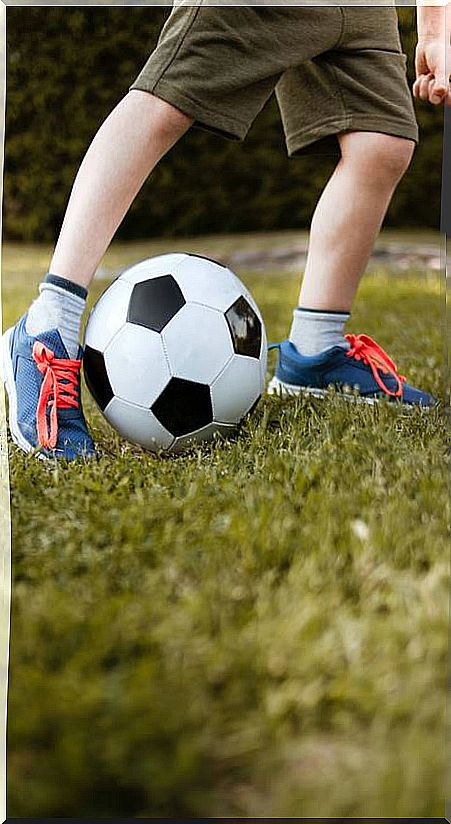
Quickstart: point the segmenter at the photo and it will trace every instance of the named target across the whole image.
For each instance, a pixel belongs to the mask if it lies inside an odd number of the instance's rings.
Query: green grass
[[[87,413],[103,456],[89,466],[44,465],[11,450],[14,579],[9,710],[9,816],[195,816],[442,817],[444,813],[444,712],[447,656],[449,564],[445,418],[442,412],[413,412],[382,405],[373,410],[331,397],[329,401],[265,399],[233,440],[200,447],[185,456],[158,459],[120,440],[86,398]],[[433,278],[395,277],[383,272],[364,280],[350,328],[375,336],[413,382],[442,396],[442,318],[438,284]],[[47,249],[5,249],[4,318],[6,326],[26,307],[46,261]],[[259,277],[241,273],[262,308],[271,340],[285,336],[298,287],[297,276]],[[142,256],[143,247],[120,247],[110,253],[111,267]],[[25,261],[38,260],[35,280],[27,278]]]

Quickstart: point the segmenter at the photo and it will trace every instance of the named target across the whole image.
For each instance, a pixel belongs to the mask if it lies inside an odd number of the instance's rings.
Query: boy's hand
[[[413,86],[413,97],[435,105],[451,102],[450,87],[451,59],[451,0],[417,0],[418,43],[415,58],[416,80]]]
[[[449,52],[444,37],[418,42],[415,60],[416,80],[413,86],[413,94],[415,98],[436,105],[443,104],[449,96]]]

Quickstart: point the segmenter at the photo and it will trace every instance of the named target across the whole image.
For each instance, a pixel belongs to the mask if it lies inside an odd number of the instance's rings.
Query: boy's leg
[[[100,129],[86,154],[75,181],[60,236],[52,259],[51,270],[40,287],[40,295],[16,326],[8,330],[3,337],[3,359],[5,380],[10,402],[10,429],[14,440],[24,450],[30,452],[40,448],[43,453],[67,458],[88,457],[94,454],[94,446],[86,426],[80,399],[80,370],[82,353],[79,343],[79,331],[89,283],[117,228],[146,178],[160,159],[190,127],[192,120],[171,105],[145,92],[131,91],[112,112]]]
[[[280,344],[280,355],[276,374],[270,385],[270,391],[285,394],[297,394],[301,391],[322,396],[330,383],[348,391],[356,386],[369,403],[381,395],[426,407],[436,403],[431,396],[406,384],[388,355],[367,336],[345,336],[344,330],[361,277],[364,271],[396,185],[408,167],[413,153],[414,143],[410,140],[372,132],[352,132],[339,135],[342,156],[319,201],[312,220],[308,257],[298,305],[295,311],[289,340]]]
[[[297,309],[294,313],[290,339],[302,354],[309,356],[316,355],[334,345],[347,346],[344,330],[359,283],[366,266],[395,188],[410,163],[414,148],[413,141],[388,135],[368,132],[352,132],[338,135],[342,156],[317,205],[311,224],[308,256]]]
[[[51,273],[71,280],[85,287],[89,285],[97,267],[117,229],[147,177],[159,161],[189,128],[193,120],[169,104],[145,91],[131,90],[112,112],[100,128],[89,148],[77,174],[50,267]]]
[[[323,396],[329,385],[334,385],[348,394],[349,388],[358,390],[362,398],[372,404],[380,396],[397,399],[407,404],[428,407],[437,403],[432,396],[407,384],[388,355],[367,335],[345,335],[345,329],[357,289],[396,186],[409,165],[414,149],[414,140],[383,133],[356,130],[337,134],[342,156],[319,201],[312,220],[308,257],[298,305],[293,314],[293,321],[288,341],[281,342],[276,372],[268,391],[280,394],[298,394],[302,392]]]
[[[308,256],[299,301],[300,305],[317,310],[349,312],[361,277],[365,269],[391,199],[397,185],[410,164],[414,149],[413,141],[387,135],[368,132],[351,132],[339,136],[342,156],[317,205],[311,224]]]
[[[56,327],[62,336],[68,354],[75,359],[78,353],[80,324],[88,287],[100,262],[116,231],[145,180],[162,157],[190,127],[192,120],[169,104],[146,92],[130,91],[109,115],[95,136],[81,164],[72,189],[62,227],[50,265],[50,272],[40,289],[40,295],[30,308],[25,327],[29,334],[35,335]]]

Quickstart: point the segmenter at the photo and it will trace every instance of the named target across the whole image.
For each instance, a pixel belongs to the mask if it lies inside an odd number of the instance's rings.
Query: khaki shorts
[[[277,97],[290,155],[314,148],[318,153],[336,154],[338,149],[337,134],[350,131],[380,132],[418,141],[418,131],[411,94],[406,77],[406,58],[401,49],[396,9],[392,7],[283,7],[211,7],[199,0],[196,6],[177,6],[171,13],[161,33],[157,46],[131,88],[150,92],[170,103],[195,120],[196,125],[222,134],[229,138],[242,140],[273,91]]]

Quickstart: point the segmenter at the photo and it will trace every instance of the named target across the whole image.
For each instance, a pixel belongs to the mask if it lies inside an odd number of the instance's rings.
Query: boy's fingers
[[[419,98],[426,103],[429,99],[429,95],[430,83],[433,82],[430,75],[426,75],[421,77],[419,81]]]
[[[446,93],[446,88],[437,84],[437,81],[433,79],[434,80],[429,81],[429,100],[432,104],[437,105],[441,104],[443,100]]]
[[[416,98],[423,100],[428,100],[429,90],[429,83],[433,76],[429,73],[418,76],[413,86],[413,93]]]
[[[422,78],[417,78],[414,83],[412,88],[413,94],[415,98],[419,98],[419,91],[420,79]]]
[[[448,87],[443,80],[439,81],[430,73],[419,76],[413,85],[413,93],[414,97],[425,102],[430,102],[435,105],[440,105],[444,100],[448,92]]]

